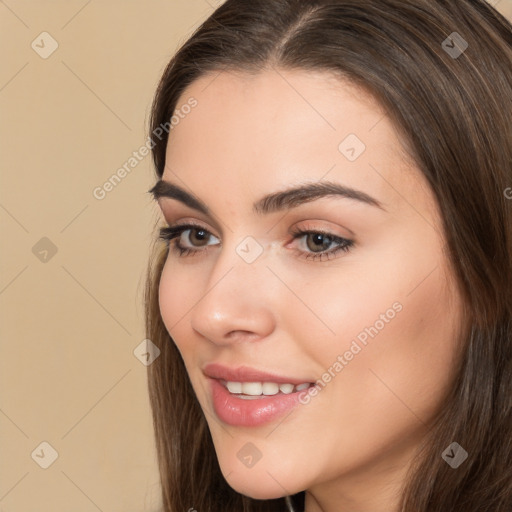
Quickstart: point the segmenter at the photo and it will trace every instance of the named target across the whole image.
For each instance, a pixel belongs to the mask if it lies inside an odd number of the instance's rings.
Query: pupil
[[[204,242],[206,238],[206,233],[204,230],[200,229],[194,229],[193,231],[194,235],[193,239],[194,238],[200,242]]]
[[[311,234],[313,241],[313,247],[309,246],[309,244],[308,243],[308,248],[313,250],[317,249],[324,250],[328,247],[331,241],[329,237],[325,235],[321,234],[313,234],[312,236]]]

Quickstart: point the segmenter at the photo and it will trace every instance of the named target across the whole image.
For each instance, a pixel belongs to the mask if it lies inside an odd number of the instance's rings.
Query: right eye
[[[199,225],[189,224],[185,224],[183,225],[169,226],[160,230],[159,238],[165,241],[172,250],[180,256],[184,256],[193,255],[200,252],[204,250],[194,248],[203,246],[214,245],[206,243],[210,237],[217,238],[207,230]],[[188,239],[190,244],[191,245],[183,245],[183,238]],[[173,239],[176,242],[172,243]]]

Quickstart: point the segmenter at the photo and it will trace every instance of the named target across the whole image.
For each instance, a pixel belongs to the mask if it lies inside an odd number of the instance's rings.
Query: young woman
[[[227,0],[185,43],[166,68],[154,99],[151,126],[157,181],[151,192],[166,219],[148,269],[147,334],[161,354],[147,369],[163,492],[164,511],[231,512],[279,511],[334,512],[511,512],[512,496],[512,28],[509,22],[483,0]]]

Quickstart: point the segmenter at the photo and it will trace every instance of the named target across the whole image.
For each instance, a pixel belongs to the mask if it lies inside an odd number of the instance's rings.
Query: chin
[[[281,498],[287,494],[284,489],[289,487],[284,483],[280,484],[269,474],[265,472],[252,472],[250,469],[244,472],[230,473],[228,477],[224,476],[229,486],[242,495],[258,500],[267,500]]]
[[[267,492],[259,486],[258,487],[257,482],[254,482],[245,486],[237,486],[237,487],[230,485],[234,490],[243,495],[256,500],[268,500],[280,498],[286,494],[281,487],[275,488]]]

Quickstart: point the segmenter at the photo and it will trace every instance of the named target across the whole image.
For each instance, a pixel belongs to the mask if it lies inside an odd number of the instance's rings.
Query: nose
[[[255,341],[269,336],[275,328],[275,315],[277,301],[275,283],[271,282],[272,274],[266,266],[264,256],[260,256],[258,260],[249,264],[240,258],[234,248],[230,250],[225,247],[216,261],[209,278],[202,297],[197,303],[191,312],[191,324],[193,329],[213,343],[220,345],[226,345],[242,341]]]

